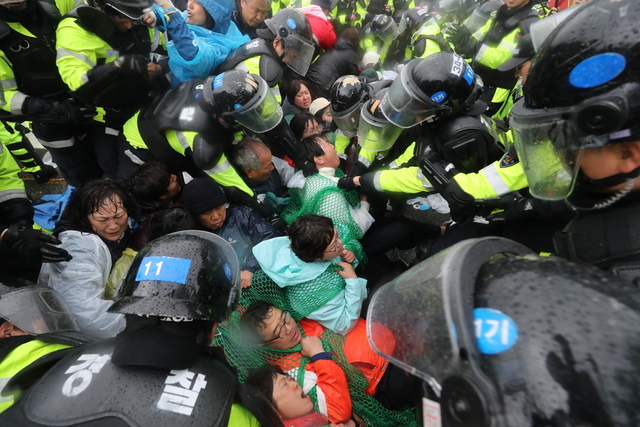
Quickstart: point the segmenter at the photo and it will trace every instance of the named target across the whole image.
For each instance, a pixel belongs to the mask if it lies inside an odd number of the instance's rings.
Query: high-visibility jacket
[[[4,388],[11,378],[23,369],[30,365],[35,361],[51,353],[71,347],[70,345],[52,343],[48,343],[34,339],[18,346],[7,354],[0,362],[0,389]],[[0,412],[2,412],[11,406],[19,395],[10,395],[6,396],[0,396]]]
[[[18,173],[20,170],[19,166],[11,155],[8,150],[6,150],[3,144],[0,144],[0,203],[15,199],[23,199],[28,200],[27,194],[25,189],[24,182],[19,178]]]

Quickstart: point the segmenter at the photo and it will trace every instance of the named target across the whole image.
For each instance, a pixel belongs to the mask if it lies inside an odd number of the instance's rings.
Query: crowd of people
[[[640,174],[640,3],[632,1],[439,0],[19,0],[0,3],[0,79],[3,91],[0,172],[0,425],[23,426],[421,426],[632,426],[640,417],[637,391],[640,306],[640,236],[635,218]],[[59,173],[70,188],[56,210],[34,211],[41,202],[28,196],[22,177],[45,183]],[[413,199],[446,215],[417,219],[405,212]],[[36,137],[57,167],[45,163],[32,144]]]

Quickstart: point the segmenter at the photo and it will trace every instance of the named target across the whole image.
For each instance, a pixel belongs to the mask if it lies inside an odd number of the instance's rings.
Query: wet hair
[[[256,344],[264,343],[264,338],[260,332],[266,325],[264,320],[270,318],[270,314],[274,306],[266,301],[259,300],[253,303],[242,315],[240,319],[240,328],[246,341]]]
[[[150,241],[173,232],[188,230],[198,230],[201,228],[198,222],[193,217],[184,205],[173,205],[157,212],[151,219],[150,230]]]
[[[356,50],[357,49],[358,49],[360,42],[360,35],[357,29],[353,28],[347,28],[342,32],[340,36],[344,38],[350,42]]]
[[[136,218],[139,213],[139,208],[128,193],[123,186],[112,180],[108,179],[101,179],[91,181],[78,188],[72,197],[61,216],[60,221],[79,231],[93,233],[93,229],[87,216],[99,210],[103,203],[108,199],[115,204],[116,197],[120,198],[123,207],[130,217]]]
[[[273,398],[273,386],[278,374],[283,375],[287,375],[280,367],[272,365],[266,364],[251,372],[247,379],[247,383],[260,391],[275,409],[277,406]]]
[[[334,237],[335,233],[334,223],[331,218],[318,215],[305,215],[298,218],[290,225],[289,232],[289,237],[291,241],[291,249],[298,258],[305,262],[313,262],[322,259],[324,252]]]
[[[314,115],[306,112],[297,113],[292,119],[289,125],[296,138],[300,140],[308,125],[309,121],[313,120],[318,122]]]
[[[171,174],[164,163],[153,161],[147,162],[137,167],[130,177],[127,183],[127,187],[129,191],[136,200],[143,201],[157,201],[163,196],[167,194],[167,189],[171,181]]]
[[[301,89],[302,86],[304,86],[310,91],[310,95],[313,97],[311,93],[310,84],[306,81],[302,79],[295,79],[289,83],[288,88],[286,94],[287,99],[291,105],[294,105],[294,101],[296,96]]]
[[[244,172],[246,168],[255,171],[259,170],[262,165],[257,153],[258,147],[268,150],[270,149],[260,139],[253,137],[245,137],[236,145],[234,152],[234,162],[241,172]]]

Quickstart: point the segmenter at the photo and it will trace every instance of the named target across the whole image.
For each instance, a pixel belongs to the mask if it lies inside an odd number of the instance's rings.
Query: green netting
[[[291,313],[293,311],[283,291],[274,282],[262,279],[259,271],[255,273],[259,280],[253,281],[251,287],[244,289],[238,307],[229,320],[219,326],[214,343],[224,349],[228,360],[237,369],[239,381],[244,382],[250,372],[266,363],[279,366],[286,372],[291,372],[302,385],[306,364],[311,360],[301,354],[301,344],[287,350],[279,350],[253,345],[244,340],[239,327],[239,318],[246,308],[256,301],[263,300],[268,302],[280,309]],[[376,400],[364,392],[369,383],[362,372],[349,363],[344,352],[345,336],[325,330],[320,337],[325,350],[333,353],[333,360],[342,368],[346,375],[354,413],[361,417],[368,427],[418,426],[414,411],[389,411]],[[309,394],[317,408],[317,396],[314,389]],[[301,334],[305,335],[304,330],[300,328]]]
[[[366,257],[359,241],[363,236],[362,230],[352,217],[349,210],[350,206],[356,209],[361,206],[357,190],[347,191],[339,189],[334,181],[319,174],[307,177],[304,188],[290,188],[289,193],[291,197],[290,203],[281,216],[290,224],[299,217],[310,214],[322,215],[331,218],[340,233],[340,237],[345,248],[352,251],[360,263],[366,262]],[[336,168],[336,177],[344,177],[344,172]]]

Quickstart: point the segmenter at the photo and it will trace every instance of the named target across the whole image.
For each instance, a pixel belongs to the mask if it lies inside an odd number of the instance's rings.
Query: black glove
[[[53,246],[61,243],[58,239],[39,230],[35,230],[18,224],[14,224],[7,228],[2,238],[2,242],[13,249],[21,256],[32,258],[36,257],[40,258],[42,262],[56,262],[69,261],[73,258],[66,250]]]
[[[448,41],[454,46],[454,50],[460,55],[469,57],[474,55],[477,50],[478,41],[472,37],[470,30],[466,26],[453,23],[449,23],[442,31]]]
[[[348,175],[351,176],[360,176],[365,174],[368,170],[369,169],[365,164],[358,160],[356,160],[351,166],[348,171]]]
[[[22,113],[26,115],[49,115],[54,106],[54,102],[40,98],[28,96],[25,100],[22,106]]]
[[[296,167],[301,170],[303,171],[303,176],[308,177],[318,173],[318,170],[315,163],[313,162],[306,161],[302,161],[300,162],[296,162]]]
[[[274,228],[280,232],[283,236],[287,234],[289,225],[288,224],[282,217],[274,213],[270,215],[267,219],[274,227]]]
[[[148,76],[147,65],[149,61],[144,56],[140,55],[124,55],[115,60],[114,64],[122,70],[128,73],[142,74],[143,75]]]
[[[97,110],[93,107],[83,105],[78,103],[73,100],[67,100],[63,102],[55,102],[49,115],[59,116],[63,118],[67,121],[73,124],[78,125],[88,124],[92,122]]]
[[[354,181],[354,177],[343,177],[338,180],[338,188],[349,191],[351,190],[355,190],[357,187]]]

